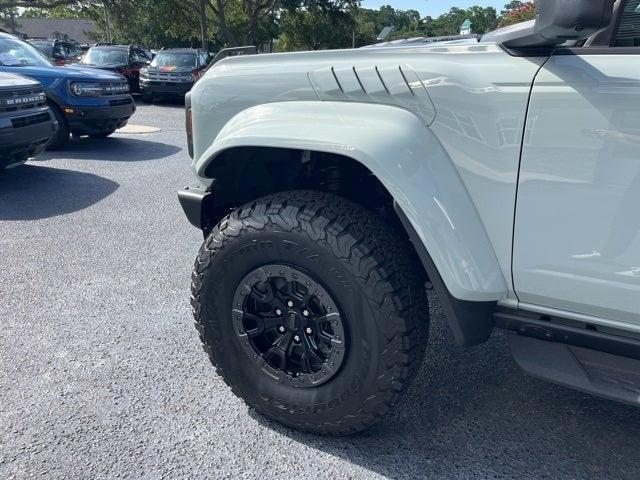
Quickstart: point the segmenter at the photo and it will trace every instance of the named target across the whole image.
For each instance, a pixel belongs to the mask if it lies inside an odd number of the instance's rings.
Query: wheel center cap
[[[302,326],[300,317],[298,316],[296,312],[291,311],[290,313],[289,311],[289,322],[288,326],[290,330],[298,330],[303,327]]]

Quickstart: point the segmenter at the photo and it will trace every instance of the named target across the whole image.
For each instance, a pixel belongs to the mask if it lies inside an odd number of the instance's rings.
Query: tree
[[[18,28],[21,26],[18,21],[17,18],[19,14],[17,8],[13,7],[11,8],[7,8],[0,10],[0,25],[4,25],[10,32],[15,34]]]
[[[482,34],[495,29],[498,24],[497,11],[492,7],[482,7],[474,6],[467,9],[462,9],[455,7],[452,8],[446,13],[429,22],[427,28],[429,36],[446,36],[459,34],[461,25],[467,18],[471,21],[473,33]]]
[[[275,8],[277,0],[207,0],[209,7],[213,13],[218,27],[228,45],[233,46],[254,45],[258,46],[263,21],[269,17],[273,12]]]
[[[356,44],[360,46],[375,43],[377,35],[387,26],[393,26],[395,29],[389,39],[407,38],[421,36],[425,36],[427,32],[424,25],[424,21],[420,18],[420,14],[415,10],[398,10],[388,5],[386,5],[377,10],[357,8],[355,18],[357,24],[356,37]]]
[[[11,0],[7,1],[0,1],[0,10],[8,9],[13,8],[34,8],[49,9],[54,8],[60,6],[70,5],[78,3],[78,0]]]
[[[505,9],[501,13],[500,26],[506,26],[526,21],[535,19],[535,1],[524,1],[514,0],[505,5]]]
[[[343,48],[352,46],[352,38],[356,25],[353,12],[358,6],[358,0],[283,0],[280,21],[282,32],[278,49],[282,51],[299,50],[315,50],[333,48]]]

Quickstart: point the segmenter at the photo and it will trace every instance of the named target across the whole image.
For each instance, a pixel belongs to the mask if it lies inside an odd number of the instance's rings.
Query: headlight
[[[140,78],[147,78],[148,74],[148,68],[144,68],[140,70],[139,75],[140,73]]]
[[[182,82],[193,82],[194,80],[194,76],[191,74],[182,74],[179,76],[179,80]]]
[[[91,97],[92,96],[101,96],[103,91],[101,85],[97,83],[83,82],[73,82],[70,86],[71,93],[77,96]]]

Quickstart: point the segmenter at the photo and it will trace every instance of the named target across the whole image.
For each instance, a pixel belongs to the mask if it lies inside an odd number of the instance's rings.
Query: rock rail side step
[[[555,383],[615,401],[640,406],[640,360],[561,343],[546,341],[513,333],[508,336],[512,354],[517,364],[528,374]]]

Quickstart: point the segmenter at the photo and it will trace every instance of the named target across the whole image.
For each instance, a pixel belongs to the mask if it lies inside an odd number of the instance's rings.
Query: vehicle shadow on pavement
[[[163,159],[179,152],[182,148],[172,145],[143,139],[116,136],[104,139],[81,138],[72,140],[61,150],[41,154],[35,161],[49,160],[53,158],[78,159],[85,161],[105,161],[132,162]]]
[[[102,200],[118,189],[119,184],[113,181],[94,174],[70,170],[31,165],[26,165],[0,173],[0,221],[7,220],[37,220],[70,213],[84,209]]]
[[[164,107],[169,108],[185,110],[185,99],[182,97],[169,97],[156,99],[152,104],[150,104],[143,102],[141,96],[136,96],[138,97],[134,97],[135,102],[138,107],[143,107],[152,105]]]
[[[347,460],[389,478],[470,479],[504,478],[531,479],[592,479],[596,478],[637,479],[640,444],[640,410],[590,396],[525,376],[513,363],[506,344],[506,334],[498,333],[485,345],[465,350],[454,345],[447,326],[440,322],[432,325],[427,357],[409,392],[398,407],[377,426],[353,437],[327,438],[296,432],[271,422],[255,412],[251,413],[259,422],[300,443]],[[432,296],[432,318],[445,318],[437,302]]]

